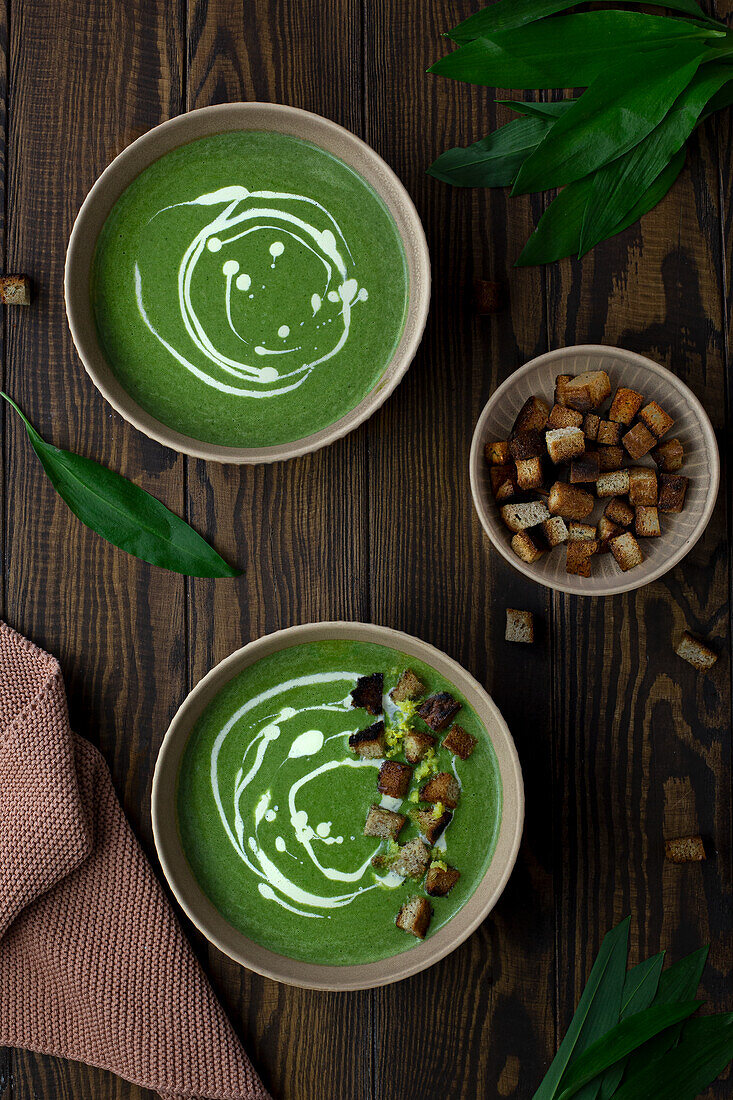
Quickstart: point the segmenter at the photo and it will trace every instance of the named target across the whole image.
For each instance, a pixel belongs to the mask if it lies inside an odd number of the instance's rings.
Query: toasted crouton
[[[639,411],[639,418],[654,435],[658,439],[664,436],[674,423],[674,419],[655,401],[652,401]]]
[[[623,571],[627,571],[641,564],[644,560],[644,556],[634,536],[628,530],[623,533],[609,540],[609,545],[615,559]]]
[[[543,483],[543,474],[541,458],[537,457],[524,460],[516,460],[517,481],[518,487],[524,491],[539,488]]]
[[[557,404],[553,406],[547,421],[546,427],[550,429],[555,429],[567,427],[581,427],[583,423],[583,414],[575,410]]]
[[[349,748],[363,758],[383,758],[386,753],[385,729],[384,722],[380,720],[369,727],[351,734],[348,739]]]
[[[551,488],[548,500],[548,506],[550,513],[562,516],[567,519],[583,520],[592,513],[594,506],[594,497],[586,491],[558,480]]]
[[[625,387],[619,387],[613,399],[607,419],[630,427],[645,398],[641,393]]]
[[[440,772],[433,776],[420,788],[420,800],[434,803],[439,803],[452,810],[457,807],[460,796],[460,785],[455,776],[448,772]]]
[[[596,494],[600,498],[619,496],[625,495],[629,489],[629,471],[626,469],[615,470],[604,473],[597,479],[596,486]]]
[[[450,823],[453,815],[447,809],[437,816],[432,810],[424,810],[416,809],[410,812],[410,817],[422,835],[432,846],[436,842]]]
[[[396,703],[403,702],[409,700],[415,700],[425,693],[426,687],[423,683],[414,673],[411,669],[405,669],[401,674],[395,686],[390,693],[390,698]]]
[[[577,540],[569,542],[567,546],[566,573],[586,577],[591,576],[591,558],[597,552],[599,544],[596,540]]]
[[[676,472],[681,468],[684,460],[684,450],[682,444],[679,439],[674,438],[661,444],[652,451],[651,455],[658,467],[665,472]]]
[[[568,529],[562,516],[554,516],[543,522],[540,526],[544,537],[551,548],[552,548],[568,540]]]
[[[520,559],[529,564],[533,564],[542,557],[544,550],[526,531],[520,531],[512,537],[511,544],[512,549]]]
[[[395,799],[403,799],[406,795],[409,788],[413,770],[411,766],[391,760],[385,760],[380,769],[377,784],[379,792]]]
[[[484,449],[485,458],[490,465],[499,466],[505,465],[510,461],[509,441],[500,441],[498,442],[486,442]]]
[[[568,533],[569,541],[591,541],[596,539],[597,535],[597,530],[595,526],[588,524],[575,522],[571,522],[568,526]]]
[[[431,696],[418,708],[417,713],[433,731],[438,732],[446,728],[461,708],[461,704],[457,702],[449,692],[440,692]]]
[[[369,810],[363,831],[363,835],[395,840],[407,819],[404,815],[373,804]]]
[[[683,508],[689,479],[683,475],[662,473],[660,477],[660,488],[658,504],[659,511],[663,513],[680,513]]]
[[[554,396],[554,404],[566,406],[565,396],[566,388],[572,380],[572,376],[568,375],[560,375],[556,377]]]
[[[604,511],[604,516],[614,523],[622,527],[627,527],[634,521],[634,512],[632,507],[624,500],[618,497],[613,497],[606,505]]]
[[[29,305],[31,298],[31,282],[29,277],[24,275],[6,275],[0,277],[0,303],[4,305]]]
[[[444,748],[448,749],[453,755],[457,755],[460,759],[465,760],[471,756],[478,742],[476,738],[469,733],[462,727],[454,723],[444,738],[442,743]]]
[[[358,678],[356,686],[350,694],[352,699],[351,706],[355,708],[366,709],[368,713],[376,716],[383,712],[383,673],[375,673],[370,675]]]
[[[432,909],[427,899],[419,895],[415,895],[407,900],[400,909],[396,918],[397,927],[421,939],[425,938],[432,916]]]
[[[635,506],[656,506],[658,498],[658,483],[656,471],[649,467],[633,467],[628,470],[629,478],[628,494],[630,503]]]
[[[557,464],[562,462],[569,461],[585,453],[585,436],[580,428],[571,427],[548,430],[545,436],[547,451],[553,463]]]
[[[510,530],[517,532],[537,525],[550,517],[550,513],[542,501],[531,501],[511,504],[502,506],[500,510],[503,521]]]
[[[533,430],[541,431],[546,425],[550,408],[546,401],[534,395],[525,402],[515,420],[512,431],[513,436],[524,431]]]
[[[422,760],[430,749],[434,749],[437,740],[431,735],[424,731],[412,729],[406,732],[403,741],[403,746],[406,759],[410,764],[415,764]]]
[[[619,444],[623,429],[623,425],[610,420],[601,420],[599,426],[597,436],[598,444],[614,446]]]
[[[665,840],[665,856],[671,863],[703,862],[706,858],[702,837],[697,836],[674,838]]]
[[[534,643],[534,629],[533,616],[531,612],[507,608],[506,615],[505,640],[511,642]]]
[[[606,446],[600,445],[597,450],[599,458],[599,465],[602,472],[612,471],[620,468],[625,458],[624,449],[620,446]]]
[[[700,671],[708,669],[717,661],[718,655],[704,643],[686,631],[682,635],[681,640],[675,651],[677,655],[687,661]]]
[[[425,891],[432,896],[446,896],[457,882],[460,877],[460,872],[449,865],[444,866],[437,862],[433,862],[429,867],[425,883]]]
[[[430,861],[430,853],[421,838],[417,837],[401,847],[396,857],[392,858],[386,857],[383,865],[388,866],[391,871],[403,877],[408,877],[420,880],[424,875]]]
[[[637,423],[634,427],[623,436],[622,441],[624,447],[633,460],[637,460],[647,454],[656,444],[656,438],[643,423]]]
[[[654,537],[661,536],[661,529],[659,519],[658,510],[656,506],[637,506],[635,512],[635,532],[638,537]]]
[[[584,418],[583,423],[583,430],[587,440],[596,442],[601,419],[596,413],[587,413]]]
[[[598,534],[600,542],[599,552],[606,552],[610,549],[609,545],[610,539],[623,532],[623,527],[609,519],[607,516],[603,515],[599,521],[598,528]]]
[[[596,370],[584,372],[570,379],[563,387],[564,404],[581,412],[586,413],[600,406],[611,393],[610,379],[605,371]]]
[[[515,461],[525,460],[542,456],[545,452],[544,434],[537,430],[525,430],[517,433],[510,441],[510,454]]]
[[[501,466],[490,466],[489,472],[493,494],[498,504],[507,501],[514,497],[518,486],[516,466],[512,463]]]
[[[570,484],[594,483],[597,480],[600,472],[600,460],[597,452],[586,452],[586,454],[578,458],[572,460],[570,474]]]

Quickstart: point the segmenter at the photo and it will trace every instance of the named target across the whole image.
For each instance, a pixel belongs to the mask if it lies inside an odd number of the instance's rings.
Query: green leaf
[[[649,1008],[656,994],[664,960],[664,952],[660,952],[639,964],[627,973],[624,985],[620,1017],[622,1021]],[[602,1079],[600,1093],[601,1100],[610,1100],[621,1080],[627,1060],[622,1058],[617,1064],[611,1067]]]
[[[689,1021],[684,1027],[682,1040],[676,1048],[652,1061],[644,1060],[640,1069],[626,1080],[615,1094],[614,1100],[688,1100],[695,1100],[725,1069],[733,1057],[733,1013],[698,1018]]]
[[[569,1100],[578,1094],[579,1090],[619,1061],[626,1059],[628,1055],[665,1029],[688,1018],[701,1006],[699,1001],[692,1001],[681,1004],[661,1005],[648,1008],[621,1021],[604,1034],[581,1054],[563,1076],[559,1086],[561,1090],[557,1100]]]
[[[185,575],[207,577],[232,577],[241,572],[229,566],[201,536],[152,496],[120,475],[80,455],[60,449],[44,441],[14,401],[0,391],[0,395],[21,417],[33,448],[53,486],[72,511],[84,524],[121,549],[150,563]]]
[[[695,996],[702,977],[710,946],[704,946],[680,960],[662,972],[653,1004],[674,1004],[690,1000]],[[651,1041],[643,1054],[634,1055],[628,1061],[627,1076],[635,1074],[649,1061],[662,1056],[674,1047],[681,1033],[681,1027],[671,1029],[666,1033]]]
[[[557,1096],[559,1083],[566,1070],[578,1056],[598,1038],[618,1022],[621,1005],[628,949],[629,916],[605,936],[569,1028],[545,1077],[534,1095],[533,1100],[552,1100]]]
[[[451,78],[491,87],[519,89],[540,89],[590,86],[602,72],[625,70],[631,53],[653,52],[655,65],[658,50],[685,42],[701,43],[724,36],[726,32],[701,27],[683,20],[622,11],[595,11],[558,17],[549,21],[536,23],[469,42],[437,62],[427,71]]]
[[[630,55],[623,65],[611,68],[598,77],[577,102],[555,124],[535,151],[522,165],[513,190],[514,194],[543,190],[568,184],[586,176],[636,145],[661,121],[684,88],[689,84],[702,60],[700,42],[687,42],[654,53],[653,60],[645,53]]]
[[[578,100],[570,98],[566,99],[546,102],[537,102],[517,100],[495,100],[499,104],[510,107],[518,113],[543,118],[550,118],[555,119]]]
[[[525,158],[539,145],[552,120],[526,117],[513,120],[470,146],[450,149],[439,156],[427,170],[429,175],[455,186],[470,187],[482,187],[511,186]]]

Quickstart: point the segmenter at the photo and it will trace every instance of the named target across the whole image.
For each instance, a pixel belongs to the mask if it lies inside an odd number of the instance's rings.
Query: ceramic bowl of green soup
[[[152,826],[162,868],[181,907],[210,941],[241,965],[279,981],[313,989],[350,990],[389,984],[427,968],[461,944],[492,910],[514,866],[522,832],[524,805],[522,776],[513,740],[497,707],[479,683],[449,657],[415,638],[386,628],[356,623],[318,623],[291,628],[256,640],[217,665],[188,696],[167,731],[156,764],[152,794]]]
[[[195,110],[165,122],[134,141],[103,171],[81,207],[68,245],[65,278],[66,312],[77,351],[93,381],[112,406],[141,431],[180,452],[224,462],[246,463],[282,460],[318,449],[353,430],[384,402],[406,372],[422,337],[430,298],[430,260],[419,216],[401,182],[381,158],[359,138],[329,120],[298,109],[274,104],[232,103]]]

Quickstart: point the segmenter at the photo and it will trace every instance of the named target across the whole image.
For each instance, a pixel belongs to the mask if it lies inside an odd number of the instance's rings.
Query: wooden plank
[[[7,110],[8,31],[9,0],[0,5],[0,209],[6,212],[6,156]],[[5,561],[5,509],[6,493],[4,459],[4,443],[6,432],[6,409],[4,401],[0,417],[3,445],[0,449],[0,548],[3,562]],[[12,1050],[8,1048],[0,1048],[0,1098],[10,1085],[12,1066]],[[5,334],[3,325],[0,329],[0,359],[3,387],[6,379],[5,362]],[[5,216],[0,225],[0,261],[3,271],[7,272],[5,261]],[[0,596],[0,606],[2,618],[6,619],[5,600],[5,570],[3,570],[3,581]]]
[[[363,429],[322,452],[284,464],[242,469],[192,461],[188,476],[190,517],[200,529],[215,530],[224,551],[246,569],[245,576],[236,582],[191,582],[189,603],[190,683],[197,681],[217,660],[264,632],[316,619],[369,619],[366,433]],[[188,107],[193,108],[217,102],[255,99],[288,103],[326,115],[358,133],[362,130],[361,8],[357,0],[341,0],[328,5],[328,13],[318,4],[279,3],[274,0],[237,7],[224,0],[192,7],[189,28]],[[242,1034],[267,1085],[282,1100],[348,1096],[356,1100],[372,1096],[371,994],[365,993],[338,997],[280,986],[241,969],[211,948],[207,953],[209,970],[220,996]]]
[[[79,204],[101,170],[131,139],[180,108],[183,29],[178,5],[137,3],[110,5],[100,0],[70,0],[62,5],[30,0],[12,7],[10,27],[10,83],[12,97],[9,134],[8,265],[31,274],[37,287],[33,306],[7,314],[7,387],[45,437],[105,462],[132,477],[179,512],[183,510],[182,459],[139,435],[112,412],[87,378],[73,350],[64,315],[63,270],[66,242]],[[33,456],[17,418],[8,419],[5,447],[6,475],[9,486],[6,609],[8,621],[61,658],[75,727],[101,747],[111,767],[116,787],[134,827],[150,852],[149,787],[156,751],[170,717],[186,691],[183,579],[137,562],[84,528],[57,498]],[[92,1095],[98,1100],[153,1096],[98,1070],[18,1052],[13,1059],[14,1096],[70,1100]]]

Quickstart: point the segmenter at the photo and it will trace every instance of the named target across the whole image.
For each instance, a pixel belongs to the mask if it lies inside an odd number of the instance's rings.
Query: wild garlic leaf
[[[664,952],[660,952],[639,964],[627,973],[624,985],[620,1017],[622,1021],[650,1007],[657,991],[664,960]],[[604,1074],[599,1094],[601,1100],[610,1100],[622,1078],[627,1059],[623,1057]]]
[[[681,1100],[695,1100],[726,1068],[733,1057],[733,1013],[694,1018],[685,1023],[681,1041],[677,1047],[654,1060],[649,1061],[639,1052],[640,1066],[633,1076],[629,1075],[614,1095],[614,1100]]]
[[[570,98],[565,99],[545,102],[539,101],[535,102],[522,100],[496,100],[497,103],[511,108],[518,113],[543,118],[549,118],[556,119],[578,100]]]

